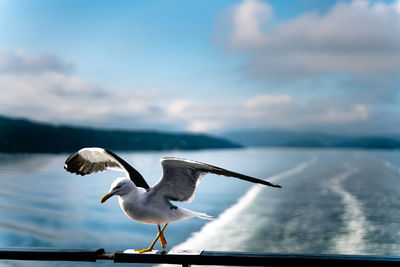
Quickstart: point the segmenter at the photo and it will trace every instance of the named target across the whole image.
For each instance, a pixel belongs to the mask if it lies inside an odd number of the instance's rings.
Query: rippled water
[[[205,176],[192,203],[178,203],[188,208],[215,216],[212,222],[194,219],[170,224],[165,232],[169,248],[244,251],[394,255],[400,255],[400,151],[354,150],[260,149],[239,149],[235,150],[211,150],[191,152],[166,152],[122,153],[122,157],[133,164],[152,185],[162,176],[159,160],[162,156],[177,156],[201,161],[269,180],[283,185],[282,189],[269,188],[229,178],[212,175]],[[113,180],[122,174],[112,171],[83,177],[70,174],[63,170],[63,162],[68,155],[20,155],[0,154],[0,247],[11,247],[104,248],[108,251],[123,250],[127,248],[142,248],[148,246],[156,234],[156,227],[130,221],[121,211],[115,197],[101,206],[99,202]],[[2,262],[6,265],[23,265],[23,262]]]

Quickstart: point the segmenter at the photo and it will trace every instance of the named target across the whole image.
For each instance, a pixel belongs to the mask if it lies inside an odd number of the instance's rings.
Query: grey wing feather
[[[114,153],[106,149],[100,148],[84,148],[68,157],[64,165],[64,167],[67,171],[81,175],[85,175],[93,173],[100,172],[110,169],[121,171],[125,172],[126,174],[137,187],[144,187],[147,191],[150,187],[140,173],[123,159]]]
[[[210,173],[237,178],[255,183],[258,183],[279,188],[280,186],[266,181],[230,171],[214,166],[200,162],[176,158],[165,157],[161,161],[163,169],[163,175],[160,181],[153,187],[151,191],[161,193],[167,200],[182,201],[191,201],[194,196],[195,190],[201,179],[205,174]]]
[[[191,201],[193,198],[195,190],[205,172],[202,170],[185,161],[173,160],[162,160],[163,172],[163,177],[168,189],[165,192],[165,197],[172,200],[177,201]]]
[[[126,171],[119,162],[109,155],[104,149],[98,148],[84,148],[75,153],[68,157],[65,162],[64,167],[67,171],[81,175],[85,175],[104,171],[108,169],[113,169],[121,171]]]

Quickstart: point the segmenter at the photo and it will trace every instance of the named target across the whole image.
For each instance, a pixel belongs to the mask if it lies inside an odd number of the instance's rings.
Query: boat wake
[[[363,209],[361,202],[353,195],[344,188],[343,182],[347,179],[360,171],[356,168],[348,168],[347,171],[335,177],[331,181],[331,191],[340,197],[341,201],[344,206],[344,212],[342,216],[342,221],[344,222],[344,226],[340,229],[338,229],[338,234],[333,241],[335,245],[334,253],[345,254],[362,254],[365,250],[364,243],[365,245],[364,239],[370,227]]]
[[[221,250],[229,250],[230,242],[226,240],[231,240],[232,242],[239,243],[248,236],[248,232],[241,229],[240,225],[235,224],[236,221],[243,219],[243,214],[248,206],[252,204],[255,199],[266,187],[259,185],[255,185],[247,191],[245,195],[240,198],[237,203],[227,209],[215,220],[206,224],[201,230],[195,233],[184,242],[172,248],[173,250],[190,249],[196,250],[205,248],[210,249],[217,248]],[[296,175],[302,172],[312,164],[313,164],[318,160],[315,158],[311,158],[310,160],[303,162],[295,167],[286,171],[279,173],[268,178],[268,180],[274,183]],[[239,224],[243,224],[240,221]]]
[[[384,161],[384,163],[385,167],[395,172],[399,175],[400,175],[400,167],[395,165],[390,162],[386,161]]]

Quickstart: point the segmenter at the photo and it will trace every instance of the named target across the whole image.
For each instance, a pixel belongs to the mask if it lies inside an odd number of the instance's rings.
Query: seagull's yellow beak
[[[102,204],[114,195],[115,194],[110,192],[106,194],[102,197],[102,198],[100,202]]]

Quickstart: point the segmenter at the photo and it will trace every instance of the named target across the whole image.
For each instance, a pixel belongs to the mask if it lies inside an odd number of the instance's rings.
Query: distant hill
[[[223,134],[225,137],[244,146],[257,147],[328,147],[351,148],[382,148],[389,149],[400,148],[400,138],[391,136],[356,136],[336,135],[313,131],[299,132],[273,129],[271,130],[234,131]]]
[[[224,148],[236,148],[241,146],[225,139],[202,134],[182,133],[172,133],[153,131],[106,130],[102,129],[85,128],[66,126],[59,126],[50,124],[34,122],[29,120],[21,119],[16,119],[0,116],[0,152],[46,152],[51,153],[68,152],[72,152],[84,147],[102,147],[117,151],[154,150],[170,150],[174,149],[185,150]]]

